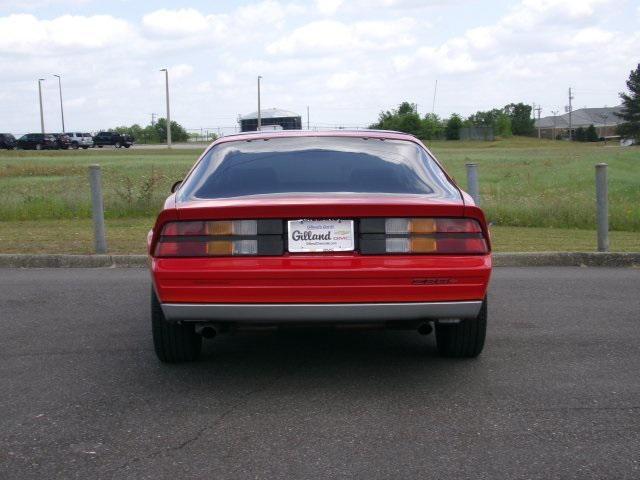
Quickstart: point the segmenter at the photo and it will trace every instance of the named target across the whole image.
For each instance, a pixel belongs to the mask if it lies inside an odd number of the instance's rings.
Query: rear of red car
[[[370,324],[417,329],[427,334],[435,323],[438,347],[442,354],[454,356],[477,356],[482,348],[486,323],[486,292],[491,269],[489,236],[482,211],[471,204],[470,198],[456,187],[429,152],[412,136],[380,132],[334,133],[287,132],[233,137],[215,143],[201,158],[177,192],[169,198],[148,240],[154,288],[152,301],[155,349],[162,361],[192,360],[198,356],[202,335],[206,337],[239,325],[324,324]]]

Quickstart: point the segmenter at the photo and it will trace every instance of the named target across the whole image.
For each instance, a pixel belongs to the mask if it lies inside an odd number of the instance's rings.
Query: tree
[[[597,142],[599,139],[599,137],[596,130],[594,125],[592,124],[586,129],[585,134],[585,141],[592,142]]]
[[[487,111],[479,111],[469,116],[465,123],[466,126],[486,127],[491,127],[495,136],[508,137],[512,135],[511,118],[505,112],[506,106],[505,109],[494,109]]]
[[[446,123],[445,131],[445,135],[447,140],[460,140],[460,129],[462,128],[463,124],[461,117],[457,114],[453,113]]]
[[[586,135],[585,130],[583,127],[579,127],[575,130],[574,137],[575,141],[584,142],[586,139]]]
[[[187,132],[181,125],[174,121],[171,121],[171,136],[173,142],[183,142],[187,141],[189,137]],[[154,127],[157,133],[158,138],[162,142],[167,142],[167,122],[165,118],[159,118]]]
[[[534,131],[534,120],[531,116],[532,106],[521,103],[516,104],[512,103],[504,107],[504,113],[510,117],[511,123],[511,130],[514,135],[531,135]]]
[[[439,139],[443,137],[444,131],[444,125],[442,120],[436,114],[432,113],[427,113],[422,121],[422,131],[419,137],[422,139],[430,140]]]
[[[379,114],[378,122],[369,127],[373,129],[395,130],[419,136],[423,129],[422,122],[418,114],[416,105],[405,101],[400,104],[396,109],[389,111],[384,111]]]
[[[618,126],[617,130],[620,135],[624,137],[634,138],[640,141],[640,63],[637,68],[631,71],[628,79],[626,83],[629,93],[621,92],[619,95],[622,101],[622,108],[620,112],[614,114],[622,119],[626,122]]]

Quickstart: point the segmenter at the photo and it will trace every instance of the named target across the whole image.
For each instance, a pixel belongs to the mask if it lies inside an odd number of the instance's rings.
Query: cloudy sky
[[[305,115],[309,105],[312,127],[363,126],[375,120],[380,110],[391,108],[404,100],[417,103],[420,114],[431,112],[435,80],[438,84],[435,112],[445,117],[453,112],[464,114],[520,101],[542,105],[542,116],[565,106],[568,86],[574,87],[576,107],[615,105],[630,70],[640,62],[640,1],[632,0],[316,0],[184,1],[0,0],[0,130],[21,133],[40,130],[36,80],[43,77],[45,124],[48,131],[61,130],[56,73],[62,75],[67,130],[92,131],[124,124],[148,124],[151,112],[164,113],[164,78],[158,69],[170,68],[173,119],[190,129],[209,128],[232,132],[239,115],[256,110],[256,75],[263,75],[263,107],[285,108]]]

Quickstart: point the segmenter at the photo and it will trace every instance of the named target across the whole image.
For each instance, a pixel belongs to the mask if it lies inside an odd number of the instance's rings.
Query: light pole
[[[61,111],[62,132],[62,133],[66,133],[65,132],[64,113],[63,108],[62,92],[61,83],[61,76],[57,74],[53,74],[53,76],[58,78],[59,88],[60,105]]]
[[[45,132],[44,121],[43,112],[42,93],[41,82],[45,80],[46,79],[39,78],[38,81],[39,101],[40,113],[41,133],[44,134]]]
[[[554,121],[553,128],[553,140],[556,140],[556,137],[557,115],[559,112],[559,110],[554,110],[553,112],[552,110],[553,118],[553,123]]]
[[[261,101],[260,86],[262,77],[258,75],[257,82],[257,95],[258,105],[257,126],[257,130],[260,131],[261,129]]]
[[[160,69],[161,72],[165,72],[166,99],[166,109],[167,111],[166,117],[167,128],[166,126],[167,136],[167,144],[168,148],[172,148],[171,133],[170,105],[169,90],[168,69]]]

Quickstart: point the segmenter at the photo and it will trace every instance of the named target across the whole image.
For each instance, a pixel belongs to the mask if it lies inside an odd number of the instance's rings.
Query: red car
[[[292,324],[371,325],[412,329],[427,335],[435,325],[437,349],[443,356],[476,357],[484,346],[487,314],[486,294],[492,266],[489,234],[482,210],[473,204],[473,199],[459,188],[428,149],[412,135],[385,131],[281,131],[248,133],[222,137],[211,145],[168,199],[147,239],[153,284],[151,295],[152,327],[155,350],[161,362],[195,361],[200,353],[202,340],[238,327]]]

